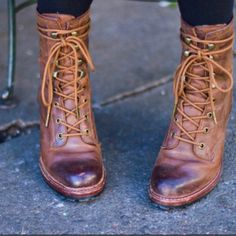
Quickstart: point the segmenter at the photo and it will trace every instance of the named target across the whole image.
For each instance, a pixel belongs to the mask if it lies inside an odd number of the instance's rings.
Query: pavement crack
[[[8,141],[20,136],[30,134],[33,129],[38,129],[39,127],[39,122],[37,121],[28,121],[26,122],[20,119],[16,120],[14,120],[9,123],[1,125],[0,126],[0,144]]]
[[[143,94],[149,91],[166,84],[172,81],[172,75],[168,75],[164,77],[153,82],[148,83],[142,86],[136,88],[132,90],[120,93],[114,96],[112,96],[99,104],[98,107],[104,107],[115,103],[138,95]]]

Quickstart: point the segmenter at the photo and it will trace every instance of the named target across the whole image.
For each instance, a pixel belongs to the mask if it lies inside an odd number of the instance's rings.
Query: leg
[[[233,51],[234,29],[232,17],[233,7],[233,1],[211,0],[180,0],[179,4],[182,15],[181,36],[181,41],[183,49],[181,63],[176,72],[174,80],[174,94],[175,100],[173,116],[169,129],[160,151],[152,174],[150,187],[149,191],[151,199],[158,204],[166,206],[179,206],[191,203],[206,195],[215,187],[219,180],[222,170],[223,154],[226,128],[231,108],[232,98],[233,78],[232,74],[233,68]]]

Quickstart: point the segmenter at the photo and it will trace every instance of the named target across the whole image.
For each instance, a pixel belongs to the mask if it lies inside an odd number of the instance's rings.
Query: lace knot
[[[197,53],[197,57],[200,61],[203,57],[203,54],[201,50],[198,50]]]

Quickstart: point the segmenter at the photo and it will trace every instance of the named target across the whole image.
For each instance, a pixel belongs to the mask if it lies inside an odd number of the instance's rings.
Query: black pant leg
[[[213,25],[218,24],[229,23],[231,20],[233,16],[233,10],[234,0],[178,0],[180,12],[183,19],[188,23],[193,26],[202,25]]]
[[[64,14],[73,15],[77,17],[81,15],[87,11],[92,3],[93,0],[38,0],[38,5],[37,10],[38,8],[39,13],[55,13]]]

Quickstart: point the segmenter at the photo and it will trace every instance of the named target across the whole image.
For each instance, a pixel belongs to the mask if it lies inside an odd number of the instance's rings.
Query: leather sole
[[[81,188],[71,188],[64,185],[59,182],[49,174],[44,165],[42,161],[42,157],[40,157],[40,161],[39,164],[41,172],[44,178],[44,179],[49,186],[61,194],[65,196],[73,198],[78,200],[87,198],[94,197],[100,194],[103,190],[105,186],[105,170],[103,171],[103,175],[99,183],[93,186]]]
[[[178,198],[168,198],[158,194],[157,194],[152,188],[150,184],[149,191],[149,196],[152,201],[157,204],[164,207],[170,207],[170,208],[174,207],[178,207],[188,205],[194,202],[195,202],[206,195],[214,189],[218,183],[221,177],[222,172],[222,168],[221,168],[216,177],[203,188],[187,196]]]

